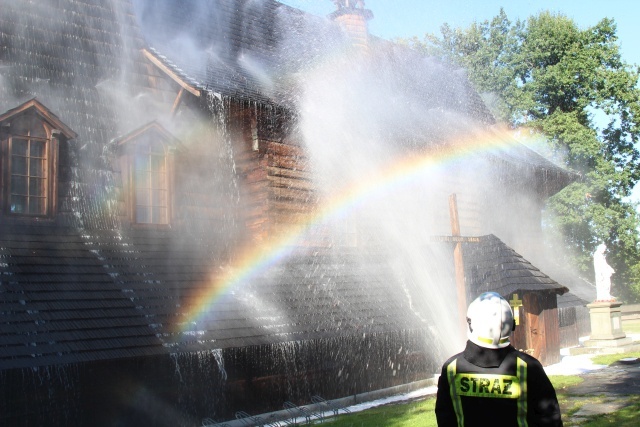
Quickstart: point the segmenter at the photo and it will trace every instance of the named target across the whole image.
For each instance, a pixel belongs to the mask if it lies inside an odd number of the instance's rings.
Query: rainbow
[[[272,266],[289,256],[295,248],[313,228],[329,220],[348,213],[364,202],[384,195],[446,166],[452,162],[484,152],[493,152],[503,150],[518,143],[515,136],[506,130],[493,129],[481,134],[439,145],[436,149],[423,154],[408,156],[389,165],[378,173],[345,188],[318,210],[267,243],[260,245],[254,243],[243,250],[239,250],[239,255],[231,265],[220,273],[198,294],[191,296],[188,313],[183,327],[187,328],[209,313],[210,306],[222,295],[229,290],[241,287],[266,271]]]

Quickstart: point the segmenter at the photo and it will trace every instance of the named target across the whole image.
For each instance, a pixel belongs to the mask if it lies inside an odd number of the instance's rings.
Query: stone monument
[[[587,305],[590,313],[591,330],[591,334],[588,340],[584,343],[587,347],[614,348],[624,346],[632,343],[632,340],[626,336],[622,329],[621,314],[621,307],[622,303],[618,302],[610,293],[611,287],[611,277],[615,271],[607,262],[605,256],[606,246],[603,242],[597,248],[594,254],[594,266],[596,286],[596,300],[592,303]]]

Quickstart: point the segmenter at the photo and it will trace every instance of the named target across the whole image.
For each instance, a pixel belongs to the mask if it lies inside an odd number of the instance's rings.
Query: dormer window
[[[75,138],[76,134],[72,131],[38,101],[34,99],[0,116],[0,142],[2,162],[1,186],[2,214],[31,217],[49,217],[55,214],[56,206],[58,146],[60,141]]]
[[[169,207],[167,167],[167,154],[166,147],[160,142],[147,136],[135,146],[134,177],[135,223],[167,224]]]
[[[173,179],[172,175],[174,159],[174,149],[177,145],[177,141],[159,124],[153,122],[123,137],[118,139],[120,163],[129,221],[134,224],[161,225],[169,225],[171,217],[173,194]]]

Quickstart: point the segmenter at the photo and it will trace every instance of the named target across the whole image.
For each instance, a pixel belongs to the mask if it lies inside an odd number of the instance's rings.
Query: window
[[[11,213],[33,215],[46,215],[49,202],[48,183],[49,179],[48,166],[48,150],[50,146],[44,127],[32,116],[23,116],[15,121],[12,131],[13,134],[9,140],[9,151],[10,155],[9,170],[11,186],[8,196],[9,209]]]
[[[167,160],[164,146],[156,140],[149,140],[136,145],[134,166],[135,196],[135,217],[137,223],[164,224],[168,223],[168,191],[167,168]]]
[[[54,215],[56,204],[55,196],[57,187],[57,165],[58,145],[60,141],[73,138],[77,135],[60,121],[40,103],[34,99],[12,110],[0,115],[0,138],[2,158],[2,173],[0,177],[2,184],[2,214],[32,217],[45,217]]]
[[[131,223],[145,225],[168,225],[171,219],[172,207],[172,194],[174,151],[177,141],[159,124],[153,122],[117,140],[119,147],[119,153],[123,186],[129,219]]]

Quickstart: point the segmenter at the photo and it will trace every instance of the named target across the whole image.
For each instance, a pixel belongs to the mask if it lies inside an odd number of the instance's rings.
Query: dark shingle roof
[[[515,292],[534,291],[550,292],[561,295],[568,291],[567,287],[562,286],[542,272],[504,243],[494,235],[480,237],[480,243],[464,243],[463,249],[467,287],[467,291],[470,297],[474,298],[482,292],[493,291],[498,292],[505,297]]]
[[[350,44],[337,24],[326,18],[314,16],[272,0],[256,1],[234,0],[194,0],[189,2],[170,0],[156,0],[139,6],[139,19],[142,30],[155,55],[177,74],[201,87],[233,98],[274,102],[292,106],[300,95],[297,87],[306,72],[332,58],[351,55],[348,48]],[[384,82],[395,84],[392,90],[410,93],[415,101],[420,100],[430,109],[446,108],[470,114],[483,123],[493,123],[494,119],[463,73],[433,58],[429,58],[404,47],[373,37],[369,56],[357,57],[357,61],[371,61],[377,64],[368,68],[375,71],[372,80],[394,77]],[[353,61],[345,72],[359,73]],[[433,128],[428,132],[417,132],[437,139]],[[415,137],[417,127],[413,133],[407,131],[405,136]],[[381,84],[373,80],[371,84]]]
[[[113,272],[97,254],[101,247],[76,230],[47,226],[16,227],[5,223],[0,226],[0,320],[2,327],[0,334],[0,365],[3,369],[143,355],[158,353],[154,348],[160,344],[143,313],[137,309],[130,296],[114,281]],[[118,240],[114,232],[102,235],[102,243]]]
[[[150,322],[156,325],[158,333],[168,351],[198,351],[203,349],[237,347],[313,339],[422,328],[426,326],[408,310],[408,301],[393,293],[388,284],[392,281],[391,272],[375,254],[363,254],[361,250],[293,249],[289,256],[254,275],[230,286],[223,281],[225,272],[230,266],[222,268],[220,263],[212,262],[209,256],[191,243],[176,247],[175,236],[165,232],[141,233],[132,237],[136,248],[142,249],[151,244],[159,248],[152,253],[138,254],[145,259],[144,264],[155,274],[146,281],[131,281],[124,277],[120,277],[124,287],[131,290],[131,298],[145,313]],[[127,264],[133,265],[143,262],[135,259]],[[211,288],[220,287],[220,292],[212,293]],[[249,269],[256,266],[244,266]]]
[[[558,296],[558,308],[577,306],[584,306],[596,300],[596,288],[594,284],[583,277],[579,274],[564,267],[553,264],[545,266],[545,271],[552,277],[560,283],[568,288],[569,292]]]
[[[246,282],[229,289],[207,303],[205,317],[193,315],[201,303],[197,295],[209,293],[219,266],[209,250],[191,241],[176,238],[169,230],[133,231],[127,235],[114,231],[81,231],[73,229],[47,226],[17,228],[2,225],[0,245],[0,365],[2,369],[224,348],[425,328],[425,324],[413,314],[406,299],[389,288],[391,273],[373,253],[368,258],[347,250],[337,254],[320,250],[300,252]]]
[[[279,85],[279,80],[283,73],[298,70],[301,64],[309,60],[312,52],[321,48],[320,30],[324,33],[329,30],[338,38],[340,33],[324,19],[311,16],[273,0],[260,1],[232,0],[161,0],[152,2],[137,2],[138,18],[148,44],[165,64],[187,79],[198,82],[198,86],[238,99],[271,100],[284,91]],[[315,30],[319,32],[314,36],[310,32]]]

